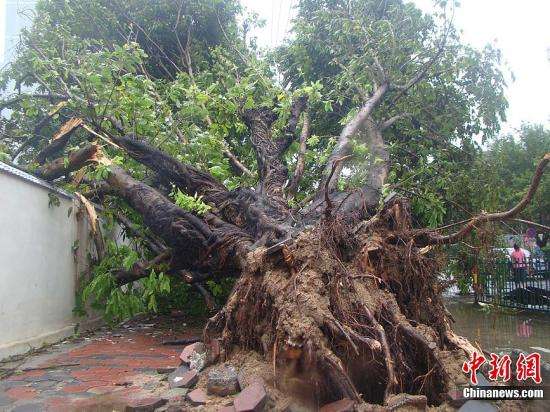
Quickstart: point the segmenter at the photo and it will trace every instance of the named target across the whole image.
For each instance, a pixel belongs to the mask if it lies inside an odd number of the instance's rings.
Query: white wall
[[[74,332],[76,324],[82,320],[73,317],[77,276],[86,268],[83,263],[89,243],[85,216],[77,213],[76,202],[68,195],[58,192],[59,206],[49,206],[48,194],[56,189],[34,178],[0,163],[0,359],[25,352],[34,347],[65,338]],[[78,239],[79,249],[74,253],[73,246]],[[73,212],[68,216],[70,207]]]

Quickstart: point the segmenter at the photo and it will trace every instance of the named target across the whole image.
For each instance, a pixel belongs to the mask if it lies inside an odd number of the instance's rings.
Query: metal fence
[[[473,289],[478,301],[503,306],[522,309],[550,312],[550,269],[548,256],[544,257],[529,257],[524,264],[514,267],[510,260],[504,259],[484,261],[480,266],[478,276],[474,276]]]

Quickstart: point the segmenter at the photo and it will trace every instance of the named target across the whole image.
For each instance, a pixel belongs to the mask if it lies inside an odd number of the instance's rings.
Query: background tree
[[[448,188],[442,182],[436,187],[430,182],[475,160],[474,134],[494,135],[506,106],[497,50],[474,51],[460,42],[445,6],[431,17],[400,1],[301,1],[292,40],[266,57],[257,52],[246,31],[254,19],[239,20],[240,7],[235,1],[89,2],[52,0],[40,2],[32,28],[23,34],[17,59],[2,75],[2,85],[16,83],[16,92],[0,104],[12,112],[2,123],[3,143],[10,157],[44,179],[53,180],[78,193],[92,223],[96,257],[93,276],[81,297],[105,308],[109,317],[128,316],[143,309],[158,309],[156,296],[168,293],[175,282],[191,285],[214,307],[208,288],[215,294],[228,277],[236,280],[224,307],[209,321],[204,332],[207,342],[220,330],[223,345],[229,355],[234,345],[256,350],[285,366],[286,353],[298,354],[293,373],[318,370],[303,379],[320,403],[347,396],[358,402],[393,404],[395,393],[422,393],[432,405],[446,401],[446,391],[462,382],[461,359],[474,348],[453,333],[441,296],[436,246],[458,242],[484,223],[516,217],[532,199],[550,155],[544,155],[523,198],[508,212],[476,215],[452,233],[414,227],[409,201],[395,192],[412,193],[412,210],[433,226],[441,222]],[[132,250],[104,241],[91,201],[101,203],[109,218],[120,223],[140,247]],[[30,93],[20,85],[32,86]]]

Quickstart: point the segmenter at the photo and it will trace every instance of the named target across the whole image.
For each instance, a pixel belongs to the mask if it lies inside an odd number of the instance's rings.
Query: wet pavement
[[[519,349],[525,352],[538,352],[546,363],[550,363],[550,314],[546,314],[526,311],[514,313],[507,309],[484,309],[473,304],[473,297],[452,296],[446,298],[446,305],[456,321],[452,326],[457,334],[467,337],[470,341],[479,343],[484,350],[497,353],[502,352],[508,353],[513,349]]]
[[[68,340],[28,357],[23,360],[0,364],[0,411],[122,411],[132,405],[143,404],[165,398],[169,389],[164,368],[174,368],[181,364],[178,357],[184,345],[176,346],[162,345],[163,341],[195,336],[201,332],[199,327],[185,327],[183,319],[159,319],[151,321],[150,319],[134,320],[112,331],[104,329],[89,337]]]

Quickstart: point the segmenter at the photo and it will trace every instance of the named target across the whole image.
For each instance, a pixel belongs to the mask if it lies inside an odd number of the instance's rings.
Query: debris
[[[182,374],[177,374],[172,377],[169,382],[171,388],[189,388],[193,386],[197,383],[198,379],[198,371],[194,369],[190,369]]]
[[[185,347],[181,353],[180,356],[181,361],[187,364],[191,363],[190,362],[190,357],[193,352],[202,353],[206,351],[205,345],[201,342],[196,342]]]
[[[238,392],[239,386],[236,369],[232,366],[225,366],[223,365],[208,372],[207,390],[208,394],[214,394],[220,396],[225,396],[234,394]]]
[[[234,405],[236,412],[260,412],[264,410],[267,399],[267,394],[264,387],[262,383],[256,381],[247,386],[234,400]]]
[[[200,371],[205,367],[206,363],[207,352],[192,352],[189,357],[189,365],[191,369],[195,369],[198,371]]]
[[[201,389],[195,389],[187,394],[187,399],[195,406],[197,406],[202,405],[206,403],[208,398],[207,397],[206,393]]]

